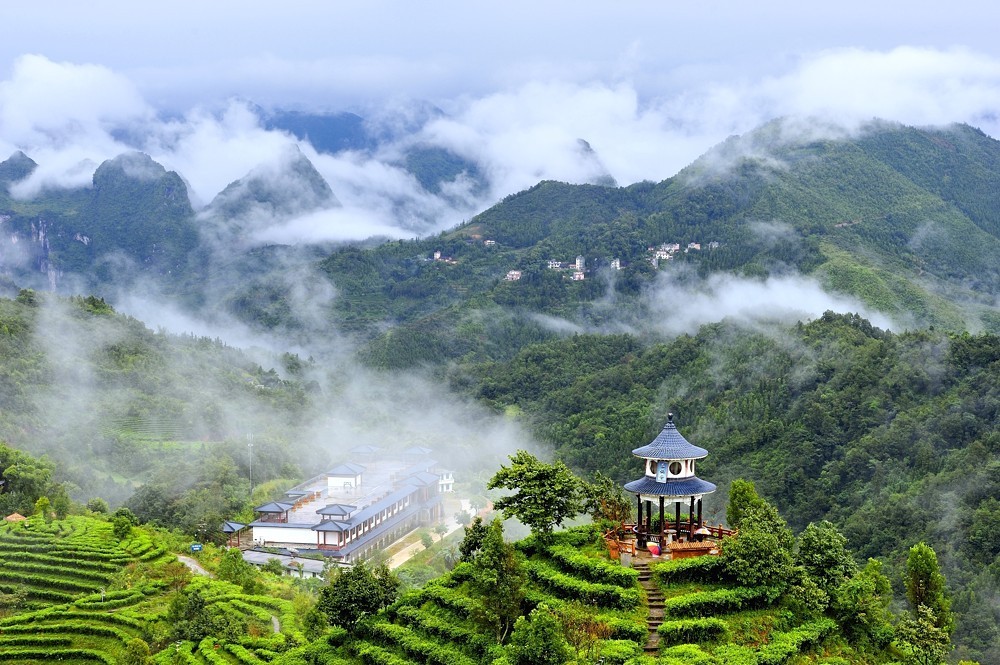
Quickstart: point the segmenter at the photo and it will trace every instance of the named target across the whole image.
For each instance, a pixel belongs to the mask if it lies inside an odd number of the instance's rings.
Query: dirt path
[[[182,555],[178,555],[178,560],[189,568],[193,573],[211,578],[215,576],[202,567],[195,559]]]

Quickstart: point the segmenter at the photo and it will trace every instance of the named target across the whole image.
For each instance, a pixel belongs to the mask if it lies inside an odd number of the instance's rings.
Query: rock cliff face
[[[102,163],[93,174],[92,187],[72,190],[44,190],[29,201],[9,196],[10,187],[30,176],[36,164],[20,152],[0,164],[0,273],[20,286],[58,290],[69,275],[83,288],[120,280],[142,273],[169,279],[184,273],[199,245],[199,234],[185,184],[177,173],[170,172],[143,153],[127,153]]]
[[[49,235],[52,224],[43,217],[26,220],[17,220],[11,214],[0,214],[0,275],[15,281],[24,281],[25,276],[31,285],[56,290],[60,284],[60,273],[50,261],[51,248]]]

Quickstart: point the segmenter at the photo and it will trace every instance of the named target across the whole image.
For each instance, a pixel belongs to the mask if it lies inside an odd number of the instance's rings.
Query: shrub
[[[600,662],[612,665],[622,664],[635,657],[641,652],[641,648],[635,641],[619,639],[612,639],[601,641],[599,653]]]
[[[528,560],[524,565],[525,571],[531,579],[559,596],[604,608],[621,609],[632,609],[638,606],[641,597],[637,589],[624,589],[618,586],[588,582],[560,572],[541,562]]]
[[[730,661],[717,660],[705,652],[695,645],[686,644],[671,647],[661,650],[658,665],[714,665],[718,662],[724,662],[730,665]]]
[[[653,577],[659,585],[665,585],[690,582],[725,582],[732,581],[731,576],[727,573],[725,563],[721,557],[713,556],[702,556],[690,558],[673,560],[656,563],[650,566]]]
[[[555,545],[547,548],[547,552],[559,565],[562,569],[588,581],[611,584],[630,589],[637,583],[638,572],[615,563],[584,555],[571,547],[563,545]]]
[[[664,643],[669,645],[674,644],[704,642],[723,638],[727,632],[727,626],[725,622],[715,617],[667,621],[660,625],[657,631]]]
[[[679,617],[701,617],[719,614],[725,614],[737,611],[766,605],[775,591],[768,587],[736,587],[687,594],[679,597],[667,599],[665,603],[665,612],[668,616]]]

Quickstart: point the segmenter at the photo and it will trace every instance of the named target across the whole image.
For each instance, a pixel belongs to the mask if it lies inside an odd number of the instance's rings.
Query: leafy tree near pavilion
[[[731,482],[726,514],[729,526],[734,529],[738,529],[745,514],[750,510],[763,507],[767,502],[758,495],[753,482],[745,479],[736,479]]]
[[[633,505],[626,495],[622,485],[603,473],[596,471],[592,481],[584,484],[583,492],[585,496],[586,508],[594,522],[608,521],[614,523],[616,526],[629,521],[633,515]]]
[[[832,595],[836,588],[856,573],[858,569],[857,565],[847,548],[847,540],[831,522],[825,520],[818,523],[810,523],[799,536],[795,557],[795,563],[803,567],[805,571],[826,594]]]
[[[509,457],[511,465],[502,467],[487,484],[488,489],[504,488],[516,492],[496,500],[494,504],[497,509],[502,510],[505,517],[515,517],[530,528],[535,536],[546,541],[556,526],[561,526],[564,520],[574,517],[584,509],[584,495],[582,483],[562,462],[545,463],[526,451],[521,450]]]
[[[831,612],[845,634],[852,642],[863,648],[881,649],[889,643],[893,635],[891,621],[892,615],[888,608],[892,597],[892,589],[890,581],[881,571],[881,562],[870,558],[864,567],[835,589],[831,598]]]
[[[741,584],[747,586],[767,586],[772,588],[775,598],[780,596],[791,580],[793,571],[792,549],[794,545],[794,536],[777,509],[757,494],[752,483],[740,480],[733,480],[730,493],[730,511],[737,510],[739,528],[737,534],[723,539],[722,551],[727,571]]]
[[[330,584],[321,590],[317,608],[324,613],[331,626],[351,627],[364,617],[375,613],[392,603],[396,598],[400,584],[399,579],[383,564],[371,569],[362,561],[341,571],[332,580]]]
[[[504,541],[502,521],[495,519],[488,529],[478,553],[473,561],[473,572],[469,587],[481,606],[475,617],[483,626],[492,630],[498,643],[505,642],[520,614],[524,593],[523,588],[525,580],[514,546]]]

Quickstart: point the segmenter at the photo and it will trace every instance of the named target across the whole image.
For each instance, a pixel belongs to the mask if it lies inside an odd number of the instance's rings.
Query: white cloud
[[[0,146],[10,152],[21,148],[40,164],[38,170],[14,192],[20,196],[31,196],[43,186],[86,186],[100,161],[127,149],[112,137],[110,130],[148,121],[153,113],[129,80],[105,67],[91,64],[58,63],[38,55],[25,55],[14,61],[10,78],[0,82]]]
[[[608,173],[621,184],[668,178],[729,135],[746,132],[777,115],[798,118],[787,126],[821,135],[836,135],[876,116],[913,124],[968,122],[1000,136],[994,110],[1000,106],[1000,58],[970,50],[900,47],[889,50],[839,49],[817,51],[783,61],[785,70],[764,75],[697,77],[683,71],[713,72],[702,63],[683,61],[662,66],[684,85],[654,97],[643,94],[637,82],[608,76],[581,82],[567,71],[565,77],[523,82],[493,93],[460,95],[438,101],[449,114],[430,121],[420,133],[376,153],[321,155],[302,147],[344,205],[344,210],[279,222],[260,231],[260,240],[362,238],[375,234],[406,236],[450,228],[501,198],[546,179],[589,183]],[[296,140],[284,132],[264,130],[246,101],[231,101],[217,114],[200,107],[169,120],[157,119],[129,79],[102,66],[56,63],[41,56],[25,56],[16,60],[10,79],[0,82],[0,148],[24,150],[41,165],[35,175],[14,192],[28,197],[44,185],[86,186],[98,163],[136,146],[187,180],[195,205],[208,203],[223,187],[259,166],[277,162]],[[399,164],[404,148],[416,141],[451,150],[478,163],[491,184],[483,195],[473,195],[470,182],[458,181],[439,196],[425,192]],[[624,44],[615,61],[616,76],[648,77],[650,43],[633,38]],[[286,55],[262,55],[259,63],[260,76],[321,77],[322,66],[293,74]],[[124,128],[146,143],[125,147],[112,131]],[[579,139],[587,140],[594,153],[581,149]],[[249,81],[255,68],[243,69]],[[375,110],[365,115],[377,119],[381,114]],[[328,76],[356,76],[342,71]]]
[[[733,320],[749,325],[757,325],[773,321],[792,322],[817,318],[827,310],[859,313],[880,328],[889,329],[895,327],[888,318],[851,298],[829,293],[814,279],[800,276],[771,277],[763,280],[742,278],[730,275],[717,274],[705,279],[688,279],[689,275],[663,272],[654,286],[646,295],[651,325],[661,333],[672,335],[696,332],[700,326],[725,319]]]

